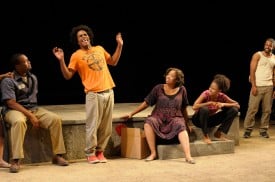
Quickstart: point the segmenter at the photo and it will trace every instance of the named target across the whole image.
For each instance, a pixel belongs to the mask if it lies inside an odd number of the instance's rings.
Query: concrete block
[[[25,135],[24,148],[24,158],[21,162],[26,164],[31,163],[50,162],[53,156],[52,149],[52,145],[49,130],[41,128],[37,129],[30,126],[29,125],[27,131]],[[65,147],[67,152],[63,157],[70,160],[76,159],[80,159],[85,158],[84,148],[85,146],[85,124],[76,124],[72,125],[63,125],[63,135]]]
[[[190,143],[190,148],[192,157],[201,156],[214,155],[223,154],[234,153],[235,145],[233,140],[227,141],[213,141],[212,144],[206,144],[200,140]],[[158,157],[161,160],[170,159],[181,158],[185,157],[185,155],[180,144],[174,144],[170,145],[157,145],[157,149]]]
[[[52,148],[49,131],[45,129],[41,128],[37,129],[37,128],[32,127],[32,125],[28,124],[27,133],[26,131],[25,138],[23,147],[24,149],[24,159],[22,159],[22,163],[35,163],[51,161],[53,155],[52,152]]]
[[[34,128],[29,124],[27,131],[25,135],[24,148],[24,153],[25,157],[22,159],[22,163],[28,164],[29,163],[34,163],[47,162],[51,161],[53,155],[52,152],[52,148],[50,136],[48,129],[39,128],[39,129]],[[64,158],[69,160],[82,159],[86,157],[84,152],[85,146],[85,139],[86,135],[85,126],[85,121],[82,120],[76,121],[69,120],[71,121],[63,121],[63,125],[62,127],[64,142],[66,150],[66,154],[64,154]],[[120,145],[121,141],[120,134],[116,127],[123,125],[129,127],[143,128],[143,121],[135,121],[133,122],[122,123],[120,122],[113,122],[112,134],[104,153],[106,157],[116,156],[120,156]]]
[[[239,139],[239,116],[240,115],[236,116],[227,134],[227,138],[233,140],[236,146],[238,146],[240,144]],[[201,128],[199,128],[193,125],[191,120],[190,122],[194,131],[194,133],[190,135],[194,138],[196,138],[192,140],[202,140],[203,138],[203,134]],[[209,135],[211,139],[211,140],[215,140],[214,134],[218,128],[218,126],[217,126],[210,129]]]

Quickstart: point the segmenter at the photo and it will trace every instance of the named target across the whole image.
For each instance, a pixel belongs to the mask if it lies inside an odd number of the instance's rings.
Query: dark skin
[[[256,78],[255,74],[258,64],[258,63],[260,59],[260,55],[256,53],[255,52],[251,59],[250,66],[250,78],[251,88],[251,92],[255,97],[258,94],[256,84]],[[274,49],[274,45],[272,41],[269,41],[267,40],[264,45],[264,48],[262,52],[263,55],[268,58],[272,56],[272,50]],[[275,98],[275,92],[273,92],[273,98]]]
[[[39,128],[39,121],[37,117],[29,110],[22,106],[21,104],[17,103],[15,99],[10,99],[5,101],[8,107],[15,110],[22,112],[29,120],[35,128]],[[21,55],[19,59],[20,59],[20,63],[15,66],[15,70],[21,77],[26,76],[27,72],[31,69],[31,64],[26,55]]]
[[[64,54],[63,49],[56,47],[54,47],[52,51],[53,53],[59,61],[61,70],[64,77],[67,80],[71,79],[75,73],[75,71],[67,68],[66,63],[65,65]],[[121,33],[119,32],[116,36],[117,46],[115,51],[111,57],[110,60],[107,60],[108,64],[113,65],[111,66],[116,66],[119,60],[121,54],[123,43],[123,41]],[[86,50],[92,49],[91,41],[86,31],[82,30],[80,30],[79,32],[78,30],[77,36],[78,44],[80,49],[85,51]]]
[[[1,74],[0,77],[0,81],[5,78],[12,78],[13,77],[13,73],[11,72],[6,72],[8,73]]]

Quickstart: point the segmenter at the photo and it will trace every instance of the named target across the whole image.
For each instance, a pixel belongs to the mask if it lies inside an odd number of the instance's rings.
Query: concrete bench
[[[72,104],[70,105],[49,105],[41,106],[60,115],[63,120],[63,134],[65,145],[67,151],[65,158],[69,160],[81,159],[85,158],[84,148],[85,148],[85,104]],[[128,114],[136,108],[141,103],[116,103],[114,108],[113,119],[113,131],[107,147],[105,153],[106,156],[120,156],[120,136],[117,132],[116,128],[123,124],[129,127],[136,127],[143,128],[144,119],[150,114],[153,108],[150,107],[134,116],[130,122],[126,122],[119,117]],[[35,129],[31,127],[28,127],[25,138],[24,145],[24,151],[25,157],[22,163],[35,163],[51,161],[52,155],[50,136],[48,130],[42,129]],[[206,155],[234,152],[234,145],[239,145],[239,118],[237,117],[234,121],[228,134],[234,141],[228,142],[230,146],[230,150],[226,148],[225,143],[217,142],[218,143],[211,146],[217,148],[202,152],[197,148],[200,146],[206,146],[200,142],[202,134],[199,129],[193,126],[195,133],[192,137],[195,139],[191,144],[191,152],[193,156],[200,155]],[[157,145],[158,153],[160,159],[183,157],[181,149],[176,145]],[[194,112],[191,106],[188,106],[188,113],[190,119]]]
[[[211,141],[212,139],[212,144],[209,145],[204,143],[202,140],[203,138],[203,134],[201,129],[193,125],[191,119],[194,113],[194,111],[190,105],[187,109],[188,109],[188,115],[190,124],[194,132],[191,133],[189,137],[190,139],[190,148],[192,157],[199,156],[214,155],[219,154],[223,154],[234,153],[235,146],[240,144],[239,143],[239,119],[240,113],[236,116],[233,122],[227,135],[228,138],[232,140],[228,141],[221,141],[215,140],[214,135],[215,132],[218,128],[218,126],[211,128],[210,135]],[[162,160],[167,159],[180,158],[185,156],[182,150],[182,148],[180,144],[176,144],[164,145],[160,144],[162,145],[157,145],[157,148],[158,158]]]
[[[238,114],[233,121],[233,122],[230,128],[228,134],[227,132],[227,137],[232,140],[234,141],[234,145],[239,145],[239,121],[240,113],[238,113]],[[192,124],[192,123],[191,119],[194,114],[194,111],[190,105],[188,108],[188,116],[190,120],[189,121],[192,126],[193,130],[194,128],[195,138],[196,136],[195,140],[202,140],[203,136],[203,134],[200,128],[198,128]],[[215,140],[214,135],[215,132],[218,128],[218,126],[217,126],[210,129],[210,134],[209,134],[211,139],[214,140]]]
[[[60,115],[62,118],[63,126],[62,124],[64,141],[67,152],[64,157],[69,160],[80,159],[85,158],[84,147],[85,149],[85,125],[86,121],[85,110],[85,104],[72,104],[70,105],[43,105],[41,106]],[[45,129],[36,129],[29,125],[25,136],[24,146],[24,159],[21,161],[24,163],[35,163],[46,162],[51,161],[52,156],[52,152],[50,136],[49,131]],[[114,105],[113,122],[113,130],[111,139],[110,139],[107,147],[105,153],[106,156],[113,156],[120,155],[120,136],[117,134],[116,127],[122,124],[126,124],[131,127],[138,127],[143,128],[143,121],[151,112],[153,108],[149,108],[135,115],[135,116],[131,121],[126,123],[123,119],[119,118],[122,116],[128,114],[136,108],[140,103],[118,103]],[[5,147],[6,149],[9,147]]]

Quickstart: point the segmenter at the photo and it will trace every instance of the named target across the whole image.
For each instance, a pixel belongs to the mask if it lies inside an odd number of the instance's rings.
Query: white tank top
[[[273,68],[275,64],[275,57],[272,53],[271,57],[267,57],[263,55],[261,51],[259,51],[258,54],[260,55],[260,59],[258,62],[255,74],[256,78],[256,86],[272,86],[273,84]]]

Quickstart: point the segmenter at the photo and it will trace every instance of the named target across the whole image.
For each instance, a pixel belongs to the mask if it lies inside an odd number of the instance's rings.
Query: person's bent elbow
[[[74,74],[75,72],[72,70],[68,70],[70,71],[63,71],[62,74],[63,72],[63,76],[66,80],[70,80]]]

